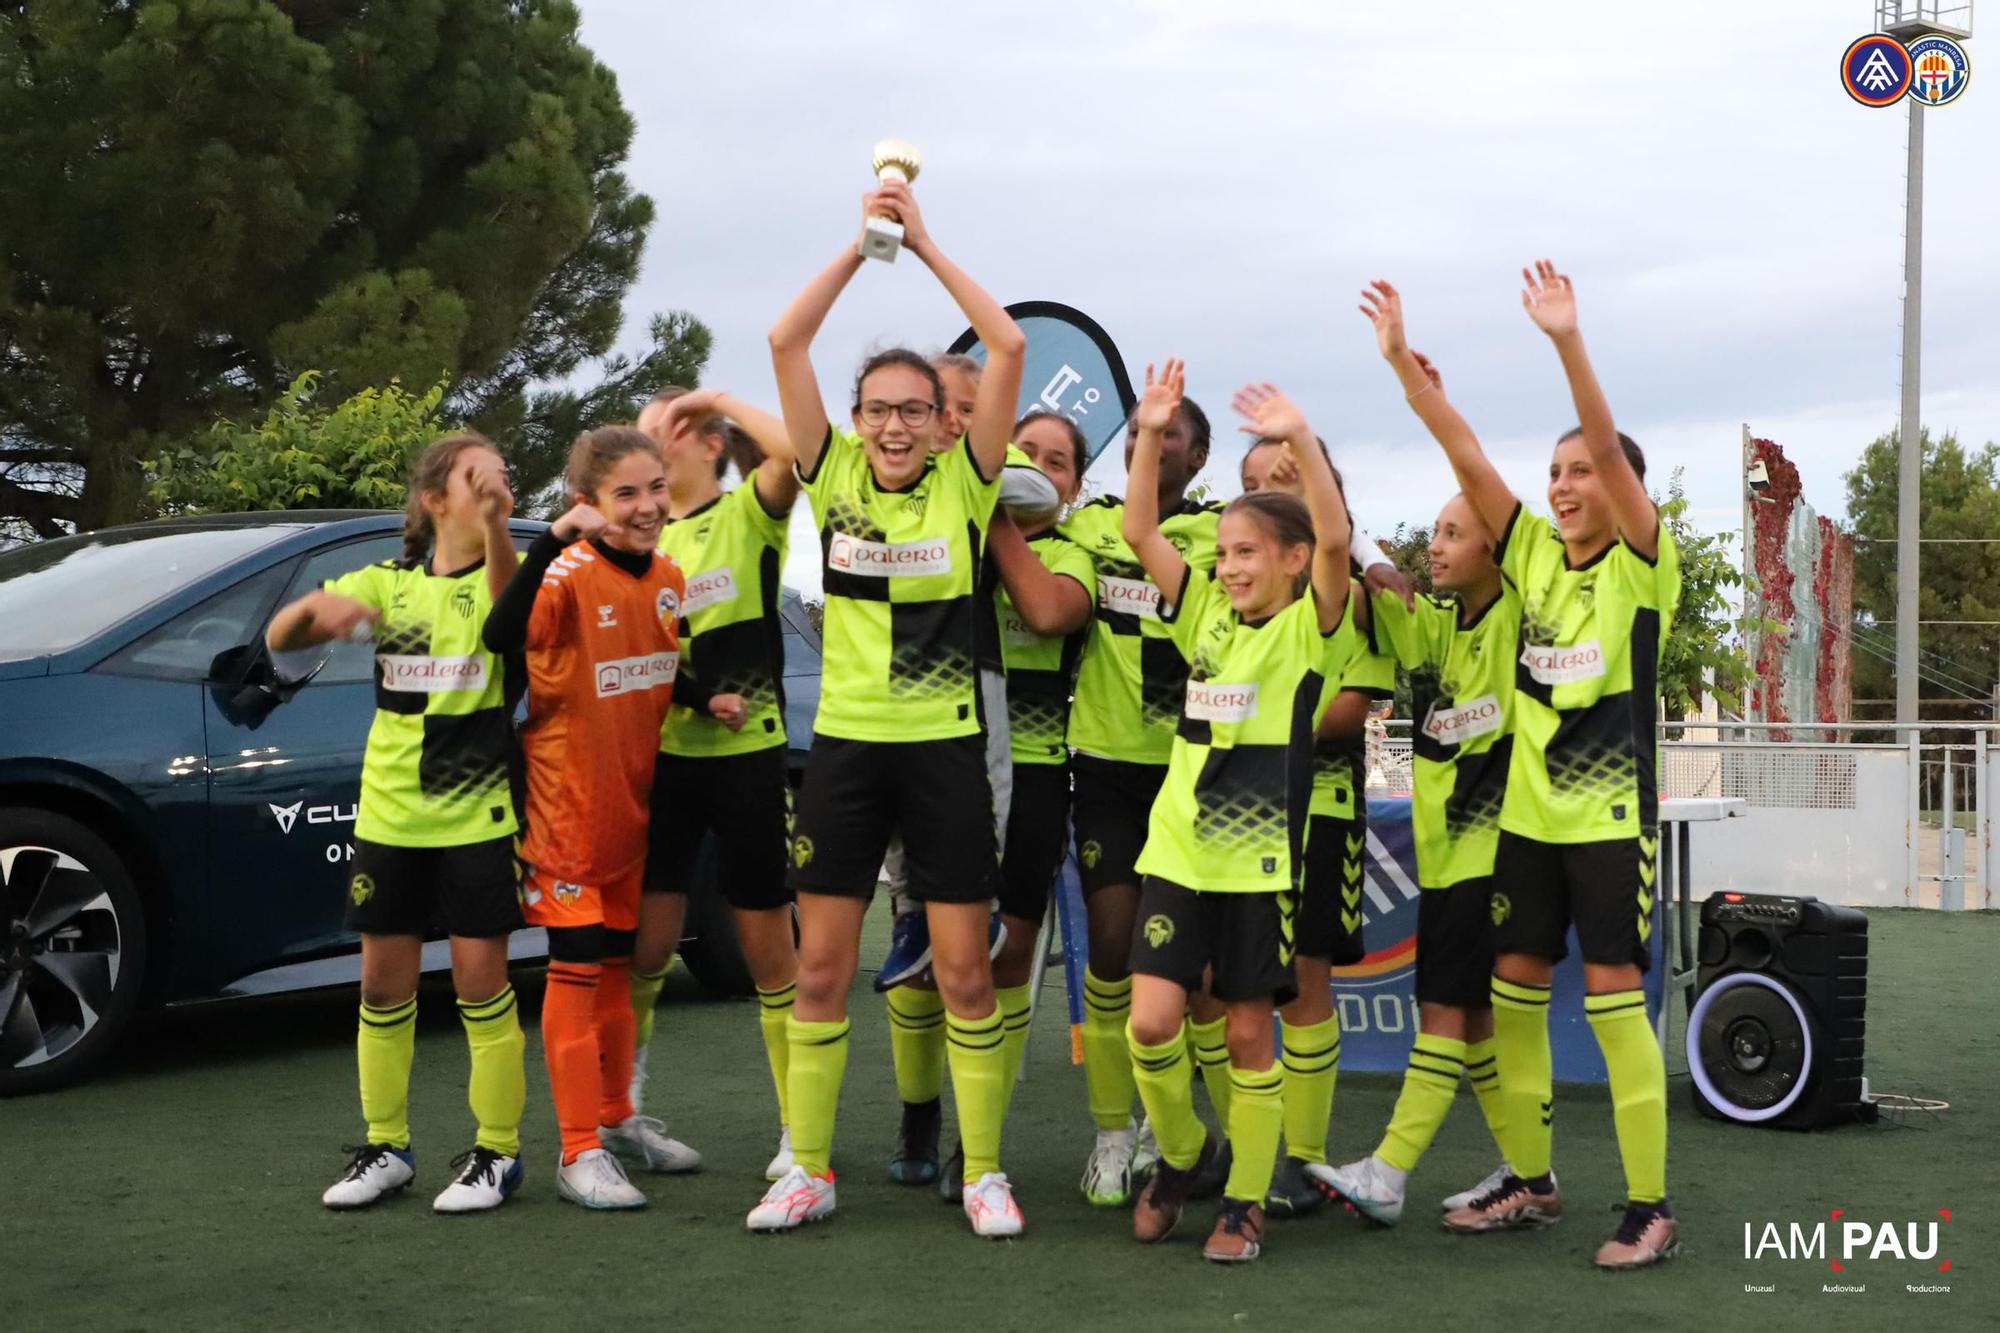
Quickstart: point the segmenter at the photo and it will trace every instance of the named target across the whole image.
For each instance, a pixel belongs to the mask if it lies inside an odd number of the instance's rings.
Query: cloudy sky
[[[1217,419],[1219,446],[1208,471],[1220,494],[1233,494],[1240,445],[1221,442],[1229,393],[1247,380],[1271,378],[1298,397],[1344,467],[1357,516],[1376,531],[1430,518],[1452,487],[1440,455],[1406,410],[1353,299],[1364,279],[1385,275],[1404,288],[1410,330],[1519,492],[1538,503],[1551,440],[1573,417],[1554,357],[1517,303],[1521,263],[1547,254],[1574,275],[1587,337],[1621,426],[1646,446],[1659,480],[1680,466],[1701,527],[1735,529],[1740,425],[1782,443],[1822,512],[1844,513],[1841,473],[1897,418],[1906,113],[1851,103],[1837,80],[1842,49],[1873,25],[1868,0],[1782,0],[1744,6],[1441,3],[1368,7],[1268,0],[920,5],[660,5],[639,0],[583,0],[584,40],[615,70],[638,129],[628,171],[661,211],[629,309],[631,342],[654,309],[693,310],[717,335],[706,381],[776,406],[764,332],[798,287],[855,235],[874,141],[907,137],[925,153],[918,191],[938,243],[1002,300],[1057,299],[1087,310],[1111,332],[1134,372],[1167,353],[1188,358],[1190,390]],[[1974,442],[2000,435],[2000,31],[1971,43],[1974,83],[1960,101],[1926,115],[1924,419]],[[965,322],[920,264],[869,265],[831,316],[815,349],[823,387],[837,405],[860,354],[882,340],[941,347]],[[1091,474],[1102,490],[1123,489],[1115,457]]]

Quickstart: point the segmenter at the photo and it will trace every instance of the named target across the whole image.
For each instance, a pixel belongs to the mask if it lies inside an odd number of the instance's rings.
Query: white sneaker
[[[457,1214],[489,1210],[498,1207],[519,1188],[524,1176],[524,1169],[518,1157],[501,1154],[484,1147],[476,1147],[453,1159],[451,1165],[460,1172],[456,1178],[434,1201],[434,1211],[443,1214]]]
[[[345,1149],[353,1154],[349,1164],[339,1179],[323,1193],[322,1202],[329,1209],[352,1209],[368,1206],[386,1195],[404,1189],[414,1177],[414,1159],[411,1150],[378,1143],[371,1143]]]
[[[1014,1199],[1007,1176],[1001,1172],[988,1172],[963,1190],[962,1206],[975,1234],[983,1238],[1012,1238],[1020,1235],[1024,1226],[1024,1219]]]
[[[1400,1219],[1404,1205],[1407,1174],[1372,1155],[1336,1168],[1319,1163],[1307,1163],[1303,1169],[1323,1191],[1330,1190],[1370,1220],[1384,1226],[1394,1226]]]
[[[1447,1197],[1441,1203],[1441,1211],[1455,1211],[1469,1207],[1473,1201],[1496,1189],[1511,1172],[1511,1165],[1503,1162],[1473,1187]],[[1550,1176],[1553,1183],[1556,1178],[1552,1170]]]
[[[558,1173],[558,1196],[588,1209],[599,1210],[636,1209],[646,1207],[646,1197],[630,1183],[621,1164],[610,1152],[600,1148],[584,1151],[572,1162],[560,1167]]]
[[[642,1111],[645,1091],[650,1075],[648,1060],[650,1044],[636,1047],[632,1074],[628,1089],[628,1093],[635,1115]]]
[[[781,1130],[777,1153],[766,1166],[765,1178],[769,1181],[776,1181],[781,1179],[794,1168],[794,1160],[789,1129],[787,1126]]]
[[[1133,1152],[1130,1170],[1131,1179],[1135,1182],[1142,1181],[1153,1173],[1160,1160],[1158,1145],[1148,1118],[1142,1117],[1139,1123],[1137,1137]]]
[[[796,1163],[785,1175],[771,1186],[758,1204],[746,1217],[746,1230],[769,1232],[789,1230],[831,1214],[835,1210],[836,1194],[834,1176],[814,1177]]]
[[[1099,1129],[1080,1184],[1081,1191],[1092,1205],[1102,1207],[1122,1207],[1130,1202],[1134,1152],[1138,1137],[1138,1128],[1128,1121],[1125,1127],[1112,1130]]]
[[[615,1126],[599,1126],[599,1140],[607,1149],[624,1157],[643,1162],[648,1172],[674,1174],[699,1171],[703,1161],[701,1154],[687,1145],[667,1135],[665,1123],[658,1118],[636,1115]]]

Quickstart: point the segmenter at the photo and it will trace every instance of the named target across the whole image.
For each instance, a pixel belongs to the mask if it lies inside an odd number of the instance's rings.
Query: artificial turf
[[[1075,1187],[1091,1138],[1080,1071],[1070,1068],[1060,973],[1052,974],[1008,1125],[1005,1158],[1029,1223],[1022,1241],[982,1243],[933,1191],[891,1185],[883,1169],[897,1116],[882,1005],[863,977],[853,997],[854,1038],[835,1147],[841,1206],[835,1218],[787,1236],[746,1235],[741,1226],[775,1142],[775,1114],[752,1003],[705,999],[678,973],[660,1015],[649,1107],[708,1157],[699,1176],[638,1178],[653,1202],[643,1214],[587,1215],[554,1196],[555,1136],[533,1017],[540,977],[517,977],[529,1006],[527,1186],[498,1214],[441,1219],[427,1205],[472,1134],[464,1099],[465,1048],[447,988],[425,985],[411,1100],[419,1173],[411,1191],[363,1213],[330,1214],[317,1201],[360,1132],[353,1082],[353,995],[331,992],[178,1010],[140,1025],[91,1085],[0,1105],[0,1329],[427,1327],[434,1328],[1183,1329],[1327,1327],[1678,1328],[1999,1327],[1999,988],[2000,914],[1872,911],[1867,1067],[1873,1089],[1949,1100],[1950,1110],[1808,1135],[1728,1126],[1694,1114],[1679,1052],[1669,1048],[1670,1184],[1683,1228],[1684,1254],[1654,1272],[1607,1276],[1588,1265],[1623,1193],[1604,1089],[1559,1088],[1555,1153],[1568,1213],[1548,1232],[1461,1239],[1435,1225],[1432,1200],[1482,1177],[1495,1157],[1468,1089],[1415,1175],[1404,1224],[1384,1232],[1342,1214],[1271,1223],[1260,1262],[1226,1270],[1200,1260],[1210,1211],[1196,1204],[1174,1241],[1147,1250],[1132,1243],[1125,1213],[1090,1209]],[[1953,1268],[1884,1259],[1832,1275],[1824,1262],[1743,1258],[1744,1223],[1821,1221],[1836,1207],[1875,1221],[1925,1221],[1950,1208],[1941,1239]],[[1397,1091],[1387,1075],[1342,1077],[1334,1110],[1334,1161],[1372,1148]],[[864,968],[883,947],[878,911],[864,949]],[[1949,1283],[1950,1294],[1910,1295],[1905,1283]],[[1867,1284],[1863,1294],[1823,1293],[1827,1282]]]

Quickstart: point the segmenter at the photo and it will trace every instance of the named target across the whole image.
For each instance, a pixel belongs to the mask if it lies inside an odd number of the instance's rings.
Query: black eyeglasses
[[[939,409],[934,402],[922,400],[908,400],[896,403],[879,400],[867,400],[857,405],[857,413],[863,423],[872,427],[879,427],[887,422],[892,411],[898,415],[905,427],[920,428],[929,422]]]

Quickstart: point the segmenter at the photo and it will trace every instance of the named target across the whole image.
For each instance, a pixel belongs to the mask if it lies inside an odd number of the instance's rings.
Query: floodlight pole
[[[1923,129],[1925,108],[1912,98],[1908,103],[1905,251],[1899,451],[1896,628],[1896,721],[1906,729],[1918,721],[1919,538],[1921,470],[1920,372]]]

